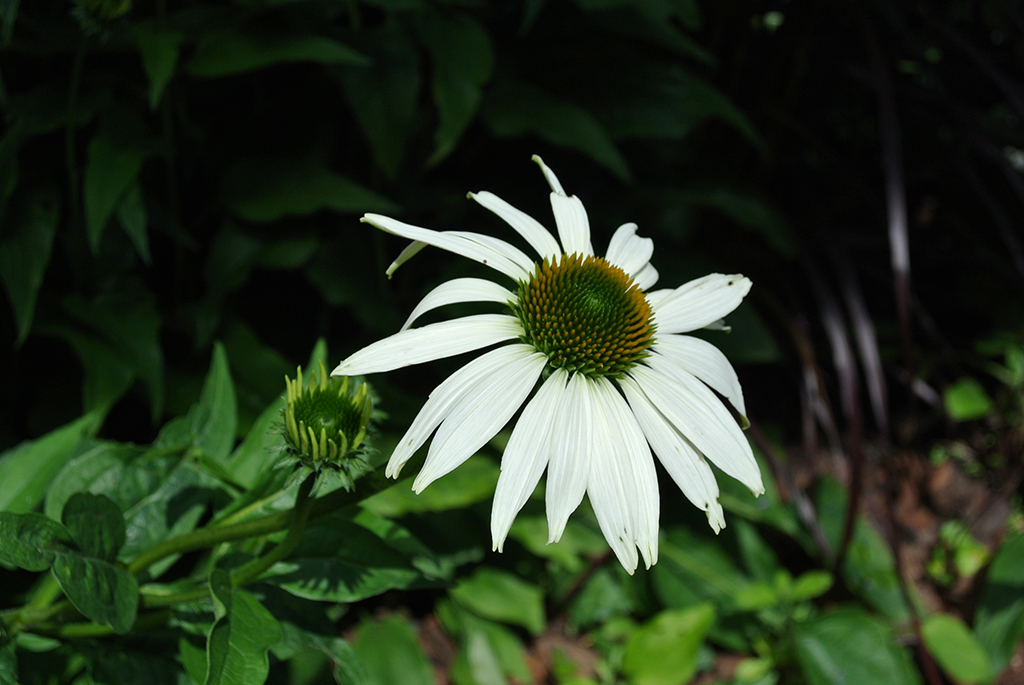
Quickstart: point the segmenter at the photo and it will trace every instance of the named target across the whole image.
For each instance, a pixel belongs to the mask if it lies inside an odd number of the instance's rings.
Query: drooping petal
[[[749,444],[736,423],[720,400],[702,383],[694,377],[658,355],[653,355],[629,372],[653,404],[677,430],[681,433],[699,450],[727,474],[740,481],[756,494],[764,493],[761,475]]]
[[[580,254],[584,256],[593,256],[594,252],[590,239],[590,232],[589,221],[583,203],[576,197],[551,193],[550,198],[562,248],[565,254]]]
[[[523,357],[528,350],[524,350],[522,345],[513,344],[494,349],[469,362],[451,375],[431,392],[426,402],[396,446],[386,468],[386,476],[397,477],[402,467],[425,442],[463,397],[487,378],[499,372],[498,370]]]
[[[657,561],[658,547],[659,496],[656,473],[649,445],[626,402],[608,379],[598,379],[594,385],[596,391],[593,398],[595,438],[587,492],[602,531],[626,570],[632,574],[636,567],[638,546],[648,568]]]
[[[522,405],[535,385],[547,360],[544,354],[534,351],[531,345],[508,345],[515,353],[515,357],[486,376],[478,379],[478,383],[464,391],[440,426],[431,442],[425,464],[413,482],[413,490],[418,493],[438,478],[448,473],[474,454],[502,428]]]
[[[552,191],[561,195],[566,195],[559,181],[552,170],[548,167],[538,155],[533,155],[531,159],[539,165]]]
[[[394,272],[407,261],[417,254],[424,248],[429,245],[422,241],[414,241],[406,246],[395,260],[390,264],[386,270],[386,275],[389,280],[392,277]]]
[[[519,337],[523,332],[521,324],[515,317],[499,314],[479,314],[431,324],[418,328],[405,330],[378,341],[354,353],[333,370],[331,375],[362,375],[382,372],[456,355]]]
[[[524,280],[532,269],[533,263],[522,251],[509,244],[489,236],[459,231],[436,231],[404,223],[391,218],[375,214],[366,214],[361,220],[389,233],[434,246],[485,264],[517,281]],[[409,250],[418,251],[422,246],[413,245],[406,249],[389,269],[389,274],[393,272],[398,265],[410,257]]]
[[[747,416],[741,387],[736,372],[724,354],[716,347],[705,340],[685,335],[659,335],[655,342],[654,349],[676,364],[701,380],[714,390],[728,399],[742,416]]]
[[[740,275],[711,274],[680,286],[670,295],[661,299],[649,300],[654,308],[654,317],[660,334],[671,333],[683,333],[702,328],[722,318],[734,310],[749,291],[751,286],[750,280]]]
[[[549,531],[548,542],[557,542],[563,533],[569,517],[582,500],[589,477],[590,457],[593,444],[593,416],[591,406],[592,387],[590,381],[582,374],[576,373],[570,377],[563,393],[556,421],[557,439],[553,441],[551,456],[549,462],[545,500]]]
[[[619,383],[644,434],[666,470],[683,493],[695,506],[707,513],[709,524],[717,534],[725,525],[724,513],[718,500],[719,490],[713,471],[701,454],[672,425],[654,406],[632,378],[624,377]]]
[[[649,262],[653,254],[653,241],[649,238],[642,238],[636,235],[637,227],[636,223],[627,223],[619,227],[612,236],[606,255],[607,260],[620,268],[629,275],[634,278]]]
[[[502,199],[487,191],[476,193],[469,193],[469,197],[501,218],[520,234],[537,252],[542,259],[554,260],[561,252],[558,242],[546,228],[532,217],[514,207]]]
[[[502,551],[504,541],[515,518],[536,487],[548,463],[553,441],[560,439],[561,426],[556,423],[568,375],[563,369],[556,369],[541,386],[534,397],[525,407],[512,432],[501,460],[501,471],[495,491],[491,516],[492,550]]]
[[[420,316],[430,310],[449,304],[465,302],[492,302],[507,303],[515,299],[515,295],[510,291],[491,281],[475,278],[459,278],[442,283],[425,296],[415,308],[401,328],[404,332]]]

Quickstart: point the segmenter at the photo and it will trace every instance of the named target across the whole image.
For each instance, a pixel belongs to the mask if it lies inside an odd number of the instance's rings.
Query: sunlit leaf
[[[969,683],[977,683],[987,681],[991,673],[990,661],[982,646],[964,623],[953,615],[941,613],[929,615],[922,623],[921,630],[925,642],[929,650],[941,667],[958,682]]]
[[[707,603],[685,609],[672,609],[661,612],[633,633],[626,645],[622,665],[623,671],[635,685],[673,685],[690,680],[696,670],[698,652],[714,619],[714,608]]]
[[[101,422],[101,414],[90,413],[35,440],[26,441],[0,454],[0,499],[0,511],[25,512],[32,510],[43,499],[52,478],[68,460],[74,456],[79,445],[83,439],[95,433]]]
[[[993,402],[981,384],[973,378],[966,377],[958,380],[946,388],[943,394],[944,405],[949,416],[956,421],[968,421],[984,418],[992,412],[994,406]]]

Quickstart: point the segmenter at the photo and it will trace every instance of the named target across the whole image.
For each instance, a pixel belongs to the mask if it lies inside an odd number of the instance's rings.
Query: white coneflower
[[[712,274],[672,289],[649,291],[659,276],[650,262],[654,242],[637,236],[635,223],[618,227],[603,258],[591,246],[589,220],[580,199],[567,195],[552,171],[535,156],[550,186],[558,240],[538,222],[487,191],[469,197],[508,222],[541,257],[537,262],[501,239],[472,232],[430,230],[369,213],[361,221],[414,241],[388,269],[388,274],[428,244],[483,263],[513,280],[512,290],[482,278],[458,278],[439,285],[420,302],[401,331],[353,354],[332,372],[340,376],[382,372],[504,343],[464,365],[434,390],[391,456],[386,473],[393,477],[436,430],[425,462],[412,487],[418,492],[471,457],[523,407],[505,448],[490,521],[494,548],[500,551],[515,517],[547,470],[546,504],[550,543],[560,539],[569,517],[587,493],[604,536],[627,572],[636,570],[638,547],[647,567],[656,562],[658,551],[659,495],[652,450],[690,501],[705,512],[716,533],[725,525],[717,483],[706,458],[758,495],[764,492],[759,469],[741,429],[712,388],[745,415],[742,393],[735,371],[717,347],[685,333],[715,324],[738,306],[752,285],[744,276]],[[495,302],[506,306],[506,313],[474,315],[415,328],[408,327],[424,312],[458,302]]]

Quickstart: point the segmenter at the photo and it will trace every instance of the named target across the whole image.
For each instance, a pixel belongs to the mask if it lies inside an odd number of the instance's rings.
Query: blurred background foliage
[[[374,600],[345,619],[370,682],[430,682],[423,626],[442,627],[455,651],[442,670],[457,682],[593,682],[674,683],[700,672],[705,682],[835,682],[836,659],[868,668],[849,682],[991,682],[1011,663],[1024,623],[1021,497],[1024,370],[1024,11],[1010,0],[863,2],[643,0],[154,0],[0,1],[0,107],[0,273],[7,299],[0,321],[0,449],[73,423],[81,435],[146,444],[198,399],[216,342],[222,342],[238,407],[237,438],[243,438],[320,337],[330,342],[331,362],[396,329],[427,288],[468,268],[453,257],[426,253],[387,280],[383,271],[403,245],[357,221],[367,211],[434,228],[504,233],[500,222],[464,198],[467,191],[490,190],[550,226],[546,187],[528,157],[539,153],[588,209],[599,251],[619,224],[634,220],[654,242],[663,287],[712,271],[745,273],[756,284],[747,304],[731,316],[732,334],[713,337],[739,368],[758,448],[774,483],[766,505],[725,489],[732,516],[724,536],[712,540],[672,487],[663,487],[665,546],[655,571],[630,579],[604,563],[601,540],[583,525],[560,545],[545,547],[539,511],[522,517],[513,531],[518,549],[465,570],[452,592]],[[417,518],[418,534],[462,564],[484,560],[486,515],[496,466],[486,459],[414,500],[397,491],[373,505],[382,516]],[[373,379],[390,417],[380,441],[395,440],[448,367],[442,363]],[[290,682],[315,682],[318,662],[292,661]],[[380,644],[405,646],[409,662],[397,677]],[[945,643],[976,659],[966,666],[932,649]],[[668,644],[681,655],[666,673],[656,671]],[[547,644],[542,666],[519,657]],[[739,673],[723,654],[746,657]],[[848,645],[849,657],[821,646]]]

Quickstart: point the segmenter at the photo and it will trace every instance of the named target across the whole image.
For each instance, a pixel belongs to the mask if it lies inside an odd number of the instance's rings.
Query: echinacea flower
[[[742,391],[733,367],[715,346],[684,333],[715,326],[739,305],[752,283],[741,275],[712,274],[672,289],[650,291],[659,275],[651,264],[653,241],[636,235],[637,226],[630,222],[616,229],[604,258],[594,255],[588,217],[579,198],[567,195],[553,172],[535,155],[547,181],[559,240],[538,222],[487,191],[468,196],[507,222],[540,255],[537,261],[505,241],[475,232],[427,230],[373,213],[361,219],[385,231],[414,241],[388,269],[388,274],[428,244],[487,265],[512,281],[510,288],[480,278],[458,278],[439,285],[417,305],[401,331],[354,353],[332,372],[338,376],[377,373],[495,346],[451,375],[434,390],[392,454],[385,472],[392,478],[437,429],[413,488],[417,493],[473,456],[523,407],[504,450],[491,515],[493,548],[500,551],[515,517],[547,470],[545,499],[550,543],[559,540],[570,516],[587,493],[602,532],[624,568],[632,574],[638,563],[637,548],[648,568],[657,561],[660,500],[652,450],[689,501],[705,511],[716,534],[725,525],[716,479],[707,459],[758,495],[764,491],[758,467],[742,431],[715,391],[745,415]],[[505,306],[505,313],[473,315],[414,328],[409,326],[426,311],[460,302],[494,302]]]

